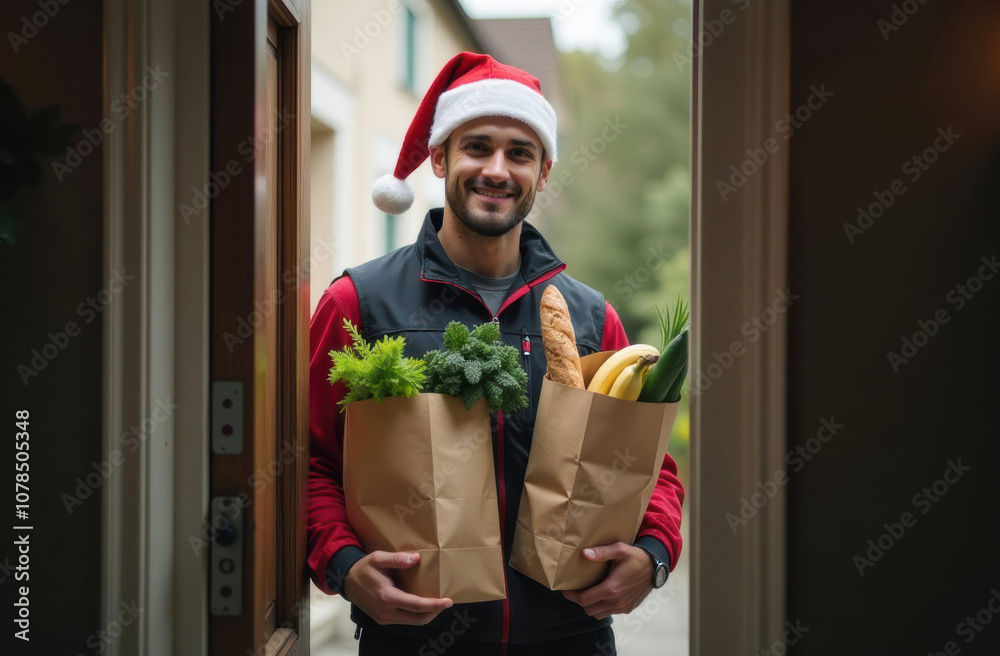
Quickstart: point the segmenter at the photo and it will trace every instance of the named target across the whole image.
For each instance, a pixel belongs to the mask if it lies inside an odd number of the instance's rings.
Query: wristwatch
[[[658,589],[663,587],[667,580],[669,572],[668,566],[650,551],[640,546],[638,548],[643,549],[650,557],[654,566],[654,570],[651,584],[653,589]]]

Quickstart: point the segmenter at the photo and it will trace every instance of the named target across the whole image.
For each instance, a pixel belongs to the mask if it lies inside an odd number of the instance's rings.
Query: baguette
[[[552,285],[548,285],[542,295],[540,310],[543,347],[547,363],[547,375],[553,381],[581,389],[585,388],[580,360],[575,340],[575,336],[567,304],[558,289]]]

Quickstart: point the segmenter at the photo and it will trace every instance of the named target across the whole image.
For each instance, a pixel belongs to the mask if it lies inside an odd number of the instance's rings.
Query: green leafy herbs
[[[690,316],[689,306],[682,296],[678,295],[676,302],[672,310],[668,304],[662,311],[654,305],[658,315],[661,335],[661,352],[665,350],[667,345],[687,326]]]
[[[485,323],[471,330],[461,322],[451,321],[444,331],[444,349],[428,351],[425,355],[428,391],[460,397],[466,409],[470,409],[481,399],[485,397],[491,411],[511,412],[527,407],[527,376],[520,363],[517,349],[500,341],[500,330],[496,323]]]
[[[329,351],[333,362],[329,377],[331,385],[343,380],[349,389],[348,393],[340,403],[342,412],[348,403],[371,398],[380,404],[385,397],[395,396],[412,397],[419,393],[425,381],[425,363],[422,359],[404,357],[405,340],[402,336],[393,338],[385,336],[370,347],[358,330],[349,320],[344,319],[344,328],[353,338],[353,346],[346,346],[340,351]]]

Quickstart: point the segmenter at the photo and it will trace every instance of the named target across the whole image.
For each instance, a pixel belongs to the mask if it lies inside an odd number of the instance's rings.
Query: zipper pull
[[[360,625],[358,625],[355,632],[354,637],[355,641],[360,639],[361,632],[362,630]]]
[[[522,338],[522,345],[523,355],[526,357],[530,356],[530,340],[525,329],[523,327],[521,336]]]

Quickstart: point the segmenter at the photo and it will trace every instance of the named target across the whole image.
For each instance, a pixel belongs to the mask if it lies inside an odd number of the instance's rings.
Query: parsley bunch
[[[470,332],[469,328],[460,322],[451,321],[443,332],[445,349],[428,351],[425,355],[428,391],[460,397],[466,409],[471,409],[481,398],[486,397],[490,411],[501,410],[509,413],[527,407],[527,376],[520,363],[517,349],[500,341],[500,330],[496,323],[486,323],[476,327]]]
[[[411,397],[419,393],[425,380],[425,363],[422,359],[403,357],[405,340],[402,336],[393,338],[385,336],[373,346],[369,346],[358,330],[349,320],[344,319],[345,330],[352,336],[354,346],[346,346],[340,351],[329,351],[333,363],[329,376],[331,385],[343,380],[350,392],[340,402],[342,412],[349,402],[373,398],[380,404],[384,397],[394,396]]]

